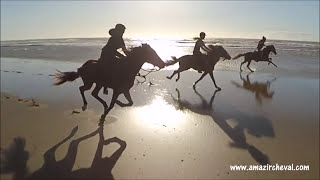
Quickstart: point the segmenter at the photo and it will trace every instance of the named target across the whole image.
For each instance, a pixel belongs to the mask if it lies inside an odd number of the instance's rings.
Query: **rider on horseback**
[[[264,42],[265,44],[266,39],[263,35],[262,40],[260,40],[258,44],[257,49],[259,53],[261,58],[263,57],[263,51],[260,50],[265,46]]]
[[[101,62],[106,66],[110,68],[116,58],[121,58],[125,57],[125,56],[117,51],[117,49],[122,48],[123,52],[127,55],[128,51],[126,48],[124,41],[122,37],[124,33],[126,28],[125,27],[123,24],[117,24],[115,27],[115,28],[109,30],[109,33],[111,36],[108,41],[106,45],[102,48],[101,56],[99,59],[100,63]],[[107,94],[107,88],[104,88],[104,94]]]
[[[102,48],[101,56],[99,60],[106,61],[107,61],[116,57],[116,58],[120,58],[125,57],[125,56],[117,51],[117,49],[122,48],[123,51],[126,55],[128,51],[126,48],[124,41],[122,37],[124,33],[126,28],[125,27],[123,24],[117,24],[115,27],[115,28],[109,30],[109,33],[111,36],[108,41],[106,45]]]
[[[212,50],[206,46],[205,45],[203,41],[204,37],[205,39],[206,34],[203,32],[200,33],[200,38],[196,38],[197,40],[193,51],[193,55],[197,58],[204,62],[205,62],[206,65],[209,66],[205,56],[201,53],[200,48],[204,50],[204,51],[208,53]],[[198,70],[199,73],[201,73],[201,70]]]

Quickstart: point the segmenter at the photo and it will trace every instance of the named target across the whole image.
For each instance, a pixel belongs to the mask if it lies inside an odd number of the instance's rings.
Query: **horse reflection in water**
[[[194,89],[194,91],[198,96],[201,100],[201,104],[197,104],[181,99],[180,90],[176,89],[178,96],[177,98],[172,96],[173,100],[175,104],[178,109],[183,110],[187,109],[195,113],[203,115],[207,115],[211,116],[213,121],[220,127],[233,142],[229,145],[232,147],[246,149],[255,160],[257,162],[261,164],[269,164],[269,160],[268,156],[252,145],[247,142],[245,134],[245,130],[246,128],[248,133],[256,137],[268,136],[269,137],[274,137],[274,133],[273,128],[271,122],[267,119],[263,117],[257,116],[251,116],[239,111],[233,107],[226,105],[229,107],[222,107],[228,109],[228,113],[219,112],[213,109],[212,106],[215,97],[219,90],[214,91],[209,103],[205,100],[203,96]],[[234,119],[239,123],[233,128],[227,123],[226,119]]]
[[[247,74],[246,78],[245,80],[242,76],[242,74],[240,71],[240,78],[243,82],[242,86],[238,83],[234,81],[231,81],[236,87],[244,89],[254,93],[255,95],[256,101],[260,104],[262,104],[262,99],[270,99],[273,97],[274,93],[274,91],[270,91],[270,87],[271,83],[275,81],[277,79],[275,78],[269,81],[263,82],[254,82],[250,81],[249,75],[252,73]]]

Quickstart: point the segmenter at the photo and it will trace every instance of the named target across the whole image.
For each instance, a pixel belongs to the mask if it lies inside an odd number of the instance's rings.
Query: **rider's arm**
[[[206,46],[205,45],[203,41],[200,41],[200,45],[201,49],[208,53],[210,52],[210,49]]]
[[[122,57],[126,57],[124,55],[117,51],[116,50],[116,54],[115,55],[120,58]]]
[[[122,46],[122,49],[126,56],[127,54],[128,56],[128,52],[129,52],[126,47],[127,46]]]
[[[203,44],[203,46],[201,46],[201,50],[202,48],[205,52],[209,53],[210,51],[210,49],[206,46]]]
[[[125,45],[123,38],[121,36],[120,42],[122,51],[125,53],[126,56],[128,53],[128,51]]]

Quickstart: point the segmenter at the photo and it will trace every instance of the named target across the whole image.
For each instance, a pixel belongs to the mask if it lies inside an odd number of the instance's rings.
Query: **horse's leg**
[[[172,78],[176,73],[178,73],[178,70],[174,71],[172,75],[170,77],[168,76],[165,78],[169,79],[173,79]]]
[[[180,78],[180,73],[184,71],[189,69],[191,67],[183,66],[184,65],[180,66],[178,70],[177,69],[178,76],[176,80],[176,83]]]
[[[83,103],[82,110],[85,111],[87,107],[87,102],[85,97],[84,92],[90,89],[91,89],[91,88],[93,84],[94,83],[90,82],[83,81],[84,83],[84,85],[79,87],[80,92],[83,100]]]
[[[55,145],[45,152],[43,156],[44,156],[44,165],[52,165],[56,163],[56,161],[55,154],[57,149],[63,144],[67,141],[74,136],[78,129],[78,126],[76,126],[71,132],[68,137],[67,137],[60,142]]]
[[[195,89],[196,88],[196,84],[204,78],[208,73],[206,72],[204,72],[198,80],[193,84],[193,88]]]
[[[218,90],[221,90],[221,88],[217,86],[217,85],[214,78],[213,73],[214,72],[210,72],[209,74],[215,86]]]
[[[120,94],[117,90],[114,90],[111,102],[108,108],[105,109],[104,113],[101,117],[101,121],[102,121],[104,120],[106,116],[114,106],[118,97]]]
[[[278,66],[276,65],[271,61],[267,61],[269,62],[270,65],[270,63],[276,67]]]
[[[248,61],[246,59],[241,63],[240,68],[240,72],[244,71],[242,69],[242,65]]]
[[[101,84],[96,84],[96,86],[92,92],[92,94],[91,92],[92,96],[96,98],[104,107],[105,110],[106,108],[107,110],[108,106],[104,100],[98,96],[99,91],[101,90],[102,86]]]
[[[133,105],[133,103],[129,90],[123,93],[125,97],[128,101],[128,103],[127,104],[123,103],[118,100],[115,101],[116,104],[122,107],[131,106]]]
[[[62,167],[70,173],[71,172],[74,165],[76,161],[76,159],[78,152],[80,142],[81,142],[94,136],[98,133],[100,129],[103,129],[100,126],[97,130],[87,135],[81,137],[77,139],[72,140],[69,145],[67,152],[64,159],[59,162],[61,166]]]
[[[249,66],[251,62],[251,61],[252,60],[248,61],[247,68],[252,72],[254,72],[252,69],[251,70]]]

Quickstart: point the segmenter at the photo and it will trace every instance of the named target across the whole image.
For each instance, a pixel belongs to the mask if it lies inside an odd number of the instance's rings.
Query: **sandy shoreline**
[[[177,84],[174,80],[168,81],[165,76],[170,75],[173,71],[160,71],[149,76],[147,83],[136,85],[131,89],[134,105],[128,108],[115,107],[107,117],[103,130],[81,141],[77,147],[75,162],[68,165],[56,163],[56,166],[73,169],[67,175],[85,171],[81,168],[90,168],[101,138],[105,140],[114,137],[118,137],[117,143],[108,144],[103,146],[102,157],[109,157],[119,148],[122,141],[126,141],[126,145],[113,168],[107,166],[109,161],[105,160],[104,172],[118,179],[235,179],[239,178],[250,179],[268,178],[275,179],[319,179],[319,89],[318,78],[301,77],[271,73],[263,74],[258,72],[250,74],[246,72],[218,71],[214,73],[218,85],[222,87],[222,91],[216,92],[209,76],[200,82],[196,92],[192,88],[192,83],[201,75],[191,70],[181,74],[181,79]],[[1,71],[1,149],[8,149],[15,137],[22,137],[25,141],[25,150],[28,155],[26,162],[29,175],[41,168],[44,163],[44,153],[66,138],[66,142],[57,148],[55,154],[57,161],[64,159],[72,142],[97,130],[99,118],[102,112],[102,106],[87,91],[88,110],[84,112],[80,110],[82,103],[78,88],[82,84],[80,80],[58,87],[52,86],[52,78],[43,63],[42,75],[32,74],[33,69],[25,68],[23,73],[11,72],[12,70],[19,71],[18,65],[11,66],[10,72]],[[254,165],[263,163],[288,165],[292,163],[296,165],[310,165],[310,171],[230,171],[230,165]],[[109,103],[111,97],[100,94]],[[64,69],[73,70],[71,64]],[[77,131],[73,135],[71,131],[77,127]],[[152,82],[155,86],[149,86],[148,81]],[[1,178],[11,176],[2,174]],[[212,107],[208,104],[212,99]],[[125,101],[122,96],[120,100]]]

